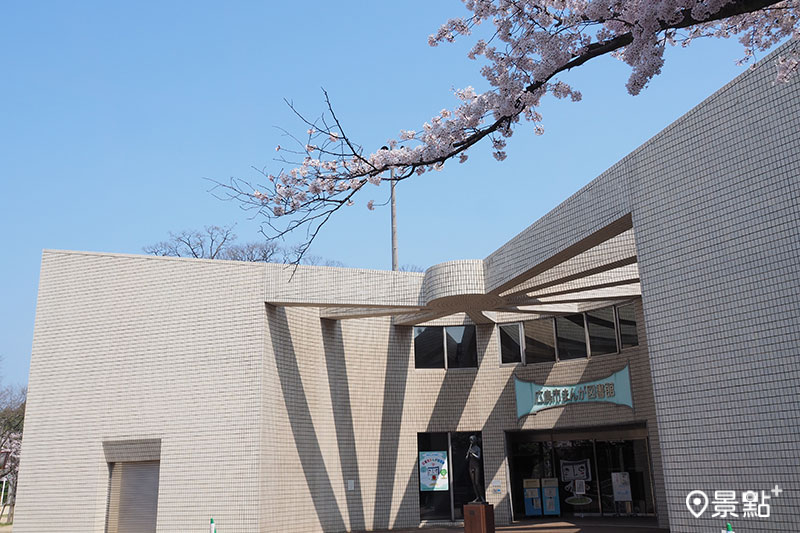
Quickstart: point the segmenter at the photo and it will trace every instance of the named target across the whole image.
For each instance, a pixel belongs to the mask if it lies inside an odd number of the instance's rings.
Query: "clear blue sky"
[[[27,383],[42,248],[141,253],[142,246],[164,239],[169,231],[235,223],[239,241],[256,240],[258,225],[236,206],[211,197],[205,178],[256,177],[250,166],[276,169],[274,146],[284,141],[276,126],[304,132],[282,101],[286,97],[311,116],[323,110],[320,86],[328,90],[349,135],[374,150],[403,129],[416,129],[440,109],[454,105],[451,87],[482,86],[476,63],[466,58],[467,44],[428,48],[426,37],[448,18],[464,12],[458,0],[400,2],[146,2],[6,2],[0,20],[0,202],[0,222],[6,234],[0,252],[0,355],[0,382]],[[664,72],[638,97],[627,96],[624,87],[630,69],[614,59],[602,59],[566,77],[581,89],[585,99],[578,104],[548,100],[543,107],[545,136],[535,137],[529,125],[521,127],[509,145],[507,161],[495,162],[486,146],[473,149],[469,161],[398,185],[400,263],[425,266],[457,258],[482,258],[742,71],[733,61],[743,53],[736,41],[708,41],[669,51]],[[356,267],[390,268],[388,208],[366,211],[367,199],[385,200],[385,187],[367,195],[323,230],[311,253]]]

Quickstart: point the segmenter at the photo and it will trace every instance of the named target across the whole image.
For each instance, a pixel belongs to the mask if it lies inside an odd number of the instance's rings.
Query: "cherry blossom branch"
[[[389,148],[364,155],[364,149],[346,134],[327,93],[323,90],[327,111],[316,120],[309,120],[287,100],[287,104],[308,128],[306,143],[288,132],[284,133],[301,148],[293,150],[278,146],[277,151],[301,157],[301,161],[278,160],[293,167],[275,174],[262,173],[265,180],[257,184],[233,177],[228,183],[216,182],[215,193],[265,219],[267,238],[280,238],[305,226],[305,242],[300,248],[300,258],[335,212],[354,203],[354,196],[369,184],[378,185],[385,181],[399,181],[439,168],[456,157],[461,164],[467,160],[467,150],[489,137],[496,160],[504,160],[506,141],[522,119],[533,122],[536,135],[544,133],[537,107],[545,94],[580,101],[581,93],[558,79],[559,75],[604,55],[613,55],[633,67],[626,89],[635,96],[661,71],[666,43],[687,46],[694,38],[742,35],[746,63],[756,50],[765,50],[787,37],[799,38],[800,0],[463,0],[471,16],[448,20],[428,42],[433,46],[467,36],[481,23],[490,19],[495,28],[488,42],[478,39],[468,56],[472,59],[483,57],[486,61],[480,72],[492,88],[479,95],[471,86],[454,92],[461,104],[451,110],[444,109],[418,131],[401,131],[398,139],[389,141]],[[778,79],[784,81],[797,72],[800,59],[796,52],[778,60]],[[677,37],[678,30],[688,30],[686,37]],[[388,169],[395,169],[394,176],[384,176]],[[372,210],[374,203],[371,199],[366,206]]]

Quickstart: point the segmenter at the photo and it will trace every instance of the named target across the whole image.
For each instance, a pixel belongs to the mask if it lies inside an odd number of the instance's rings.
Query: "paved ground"
[[[555,520],[542,520],[519,522],[511,526],[496,527],[497,532],[512,533],[614,533],[618,532],[627,533],[668,533],[667,529],[659,529],[656,521],[652,519],[626,519],[622,520],[606,519],[572,519],[566,520],[559,519]],[[433,528],[394,530],[394,533],[405,532],[432,533],[452,533],[463,531],[463,527],[437,527]]]
[[[498,527],[496,532],[521,533],[613,533],[622,531],[624,533],[665,533],[669,530],[657,528],[655,521],[630,519],[622,521],[605,520],[601,521],[586,519],[580,520],[557,520],[521,522],[511,526]],[[428,533],[455,533],[459,531],[463,531],[463,527],[438,527],[435,528],[393,530],[393,533],[407,532]],[[0,525],[0,533],[12,533],[12,525]]]

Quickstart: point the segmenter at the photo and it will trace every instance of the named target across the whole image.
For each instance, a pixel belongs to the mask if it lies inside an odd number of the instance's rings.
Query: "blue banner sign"
[[[534,414],[543,410],[575,403],[600,402],[612,403],[633,408],[629,369],[627,364],[623,369],[610,375],[609,377],[589,382],[572,385],[540,385],[535,383],[522,381],[515,376],[515,383],[517,414],[518,419],[530,414]]]

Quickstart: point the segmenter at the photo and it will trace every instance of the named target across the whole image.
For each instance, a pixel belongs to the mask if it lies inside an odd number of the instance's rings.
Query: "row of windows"
[[[502,363],[518,363],[527,364],[584,358],[620,352],[624,348],[638,345],[634,304],[621,305],[582,313],[546,319],[499,325]]]
[[[632,303],[567,316],[498,325],[502,364],[522,363],[529,364],[583,358],[618,352],[625,348],[638,345],[635,312]],[[477,353],[475,325],[438,327],[414,327],[415,368],[477,368]]]

